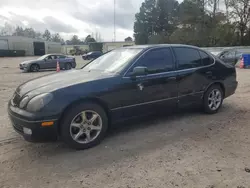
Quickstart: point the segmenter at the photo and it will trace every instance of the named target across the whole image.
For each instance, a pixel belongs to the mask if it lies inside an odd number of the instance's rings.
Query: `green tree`
[[[5,36],[12,35],[14,32],[15,28],[10,24],[6,22],[5,23],[3,27],[0,27],[0,36]]]
[[[90,35],[89,35],[85,38],[84,43],[87,44],[91,42],[96,42],[96,40]]]
[[[51,39],[51,34],[49,30],[47,28],[44,32],[43,36],[42,36],[46,41],[50,41]]]
[[[135,15],[134,32],[135,43],[138,44],[147,44],[149,40],[149,37],[153,35],[155,31],[155,23],[157,19],[156,5],[156,1],[154,0],[145,0],[145,2],[143,2],[140,8],[140,12]]]
[[[155,43],[156,41],[161,42],[153,39],[155,39],[160,37],[164,37],[164,42],[168,42],[168,37],[174,32],[178,25],[179,21],[179,5],[178,1],[174,0],[157,0],[159,1],[151,0],[146,0],[142,4],[140,8],[140,12],[135,15],[136,20],[134,24],[134,35],[136,44],[145,44],[149,42],[151,43]],[[157,35],[156,37],[153,35]]]
[[[73,35],[70,41],[71,44],[73,45],[77,45],[81,42],[77,35]]]
[[[13,36],[24,36],[24,29],[22,27],[18,26],[17,26],[13,34]]]
[[[123,40],[126,42],[130,42],[134,40],[130,37],[128,37]]]
[[[156,6],[156,12],[157,18],[154,30],[157,34],[161,35],[165,34],[166,37],[170,36],[175,30],[177,28],[179,21],[179,5],[178,1],[174,0],[158,0]]]
[[[56,34],[52,34],[51,39],[51,41],[56,42],[61,42],[62,40],[62,39],[59,33],[54,33]]]
[[[23,32],[24,32],[24,35],[25,37],[34,38],[36,37],[36,33],[33,28],[25,28]]]
[[[244,44],[244,37],[248,29],[248,26],[250,22],[250,0],[229,0],[229,5],[232,11],[231,10],[231,14],[234,19],[236,24],[239,31],[240,36],[240,40],[241,44]]]

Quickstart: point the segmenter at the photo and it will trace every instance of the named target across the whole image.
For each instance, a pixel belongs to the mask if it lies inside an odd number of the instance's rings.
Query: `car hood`
[[[39,60],[29,60],[25,61],[19,64],[22,64],[20,65],[32,63],[34,62],[37,62]]]
[[[81,70],[71,70],[69,71],[68,71],[57,73],[52,74],[45,76],[40,77],[29,81],[19,86],[16,91],[21,96],[28,94],[31,96],[33,96],[37,95],[41,93],[51,92],[56,90],[74,85],[88,82],[92,81],[106,78],[114,76],[114,74],[106,73],[102,73],[98,71],[93,72],[89,72]]]

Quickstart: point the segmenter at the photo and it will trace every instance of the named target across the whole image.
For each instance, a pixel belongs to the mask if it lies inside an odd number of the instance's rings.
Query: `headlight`
[[[26,64],[22,64],[23,67],[26,67],[28,65]]]
[[[21,101],[19,105],[20,108],[24,108],[27,104],[29,100],[29,97],[27,96],[25,96]]]
[[[41,94],[33,98],[28,102],[27,109],[28,111],[35,112],[40,110],[46,105],[53,99],[53,95],[50,93],[43,93],[45,94]]]

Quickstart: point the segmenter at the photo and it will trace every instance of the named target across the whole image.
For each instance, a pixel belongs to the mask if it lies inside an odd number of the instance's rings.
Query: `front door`
[[[123,115],[125,118],[127,117],[144,115],[150,113],[160,110],[164,112],[168,110],[172,110],[176,106],[177,98],[177,90],[176,77],[175,66],[172,52],[170,48],[157,48],[159,49],[154,49],[147,52],[141,57],[137,60],[135,64],[129,69],[123,78],[122,90],[121,101]],[[147,75],[139,76],[132,78],[129,76],[133,69],[138,66],[142,66],[147,67],[148,71]]]
[[[54,68],[52,69],[56,68],[57,60],[57,56],[55,55],[49,55],[46,60],[45,62],[46,66],[46,69],[51,69]]]

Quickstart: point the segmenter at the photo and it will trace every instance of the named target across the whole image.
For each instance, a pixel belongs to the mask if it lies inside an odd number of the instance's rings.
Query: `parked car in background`
[[[76,62],[74,57],[71,57],[59,54],[49,54],[42,56],[37,59],[33,60],[23,61],[25,62],[20,63],[19,68],[28,72],[36,72],[40,70],[41,69],[56,69],[57,65],[57,62],[59,62],[60,68],[63,69],[68,70],[76,67]]]
[[[235,67],[230,66],[211,54],[196,47],[185,45],[169,45],[135,46],[116,49],[94,60],[90,63],[84,66],[82,69],[54,74],[38,78],[25,83],[18,87],[8,105],[8,110],[14,129],[29,141],[57,139],[59,136],[65,142],[73,148],[84,149],[95,146],[103,139],[110,124],[114,124],[118,122],[136,117],[145,116],[154,113],[172,111],[176,108],[199,106],[207,113],[212,114],[217,113],[221,106],[224,99],[234,94],[237,87],[236,74]]]
[[[101,56],[102,54],[103,56],[102,52],[98,51],[92,51],[94,52],[90,52],[86,54],[82,55],[82,57],[84,60],[88,60],[95,59]]]
[[[246,53],[250,53],[250,50],[237,48],[229,48],[231,49],[226,49],[221,52],[217,54],[217,58],[218,57],[223,61],[226,63],[228,63],[234,65],[241,59],[242,55],[242,54]]]

